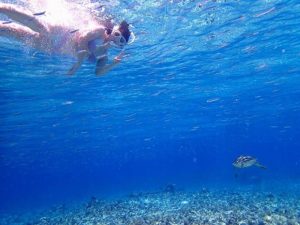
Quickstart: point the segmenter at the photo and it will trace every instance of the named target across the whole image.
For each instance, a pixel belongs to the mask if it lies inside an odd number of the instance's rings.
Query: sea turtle
[[[260,164],[257,160],[257,159],[250,156],[240,156],[233,162],[233,166],[237,168],[245,168],[253,166],[256,166],[262,169],[266,169],[266,167]]]

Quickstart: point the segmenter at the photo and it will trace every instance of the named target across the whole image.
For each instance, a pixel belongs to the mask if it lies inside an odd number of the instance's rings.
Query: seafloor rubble
[[[74,208],[69,208],[65,206],[56,207],[48,211],[34,216],[18,215],[3,216],[0,220],[1,225],[108,225],[213,225],[296,225],[300,225],[300,199],[299,192],[284,191],[274,193],[272,192],[227,190],[216,190],[202,189],[196,192],[190,192],[176,191],[171,188],[161,192],[132,194],[120,200],[100,200],[93,197],[86,203]]]

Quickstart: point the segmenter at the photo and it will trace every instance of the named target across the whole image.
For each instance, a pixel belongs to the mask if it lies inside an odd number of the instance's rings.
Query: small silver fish
[[[75,33],[79,31],[79,29],[76,29],[69,32],[72,34]]]
[[[13,22],[11,21],[6,21],[2,23],[3,25],[10,24]]]
[[[32,14],[35,16],[40,16],[45,14],[47,12],[45,11],[36,13]]]
[[[96,9],[101,9],[105,7],[105,5],[100,5],[94,9],[98,10]]]
[[[240,156],[233,162],[233,166],[237,168],[245,168],[249,167],[254,166],[258,167],[262,169],[266,169],[266,167],[259,163],[256,158],[254,158],[250,156]]]

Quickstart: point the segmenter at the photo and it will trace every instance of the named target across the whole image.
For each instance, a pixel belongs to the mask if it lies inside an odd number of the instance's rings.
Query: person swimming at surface
[[[77,61],[68,72],[69,75],[73,75],[81,66],[83,62],[87,59],[91,62],[96,63],[95,75],[102,75],[114,68],[122,59],[123,55],[123,51],[115,57],[113,63],[109,64],[107,55],[109,47],[116,47],[122,50],[128,44],[131,33],[129,29],[129,25],[126,21],[122,21],[119,25],[114,25],[111,23],[99,23],[99,25],[91,29],[81,30],[71,30],[67,27],[61,26],[57,26],[46,24],[38,19],[37,16],[43,15],[47,12],[39,13],[33,13],[21,7],[12,4],[0,3],[0,13],[5,15],[16,23],[9,21],[0,21],[0,36],[8,38],[12,38],[25,44],[44,52],[70,55],[76,57]]]

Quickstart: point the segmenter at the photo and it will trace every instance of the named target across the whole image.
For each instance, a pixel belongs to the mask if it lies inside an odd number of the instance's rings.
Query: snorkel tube
[[[136,39],[136,37],[133,31],[131,31],[131,34],[128,42],[127,45],[130,45],[134,43]],[[133,27],[132,25],[131,27]]]

